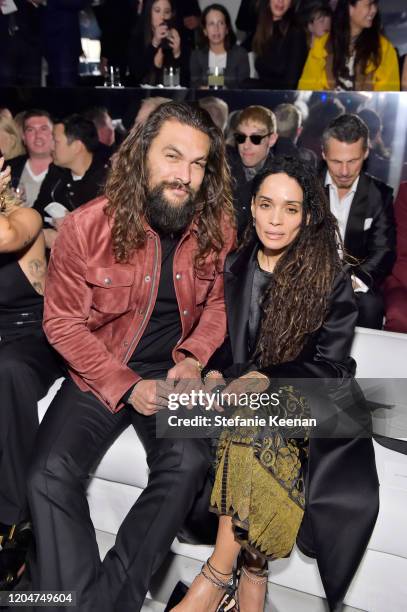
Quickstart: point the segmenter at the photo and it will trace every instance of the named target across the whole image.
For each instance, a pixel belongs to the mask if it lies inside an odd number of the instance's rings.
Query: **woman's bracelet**
[[[220,375],[212,378],[223,378],[223,374],[218,370],[212,369],[213,370],[209,370],[204,376],[204,380],[203,378],[204,383],[206,383],[208,378],[211,378],[210,374],[215,374]]]

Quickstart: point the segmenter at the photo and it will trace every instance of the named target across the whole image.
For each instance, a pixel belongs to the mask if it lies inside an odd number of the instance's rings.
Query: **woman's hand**
[[[165,23],[161,23],[160,25],[154,28],[152,42],[153,46],[157,48],[160,47],[160,46],[164,39],[168,37],[169,33],[169,31],[168,27]]]
[[[174,28],[172,28],[169,32],[167,38],[168,38],[168,42],[173,54],[174,58],[177,59],[180,57],[181,53],[181,40],[178,31]]]
[[[239,398],[239,396],[243,395],[247,397],[252,393],[261,393],[266,391],[269,386],[270,382],[267,376],[257,371],[252,371],[232,381],[223,392],[226,396]],[[238,401],[236,405],[239,405]]]

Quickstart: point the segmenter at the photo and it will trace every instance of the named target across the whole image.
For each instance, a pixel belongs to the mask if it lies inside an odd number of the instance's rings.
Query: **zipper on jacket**
[[[130,343],[127,351],[125,355],[122,363],[126,365],[130,357],[139,338],[140,331],[148,318],[153,297],[156,279],[158,266],[158,247],[157,238],[158,237],[154,236],[155,256],[155,261],[153,271],[151,286],[150,294],[144,317]]]

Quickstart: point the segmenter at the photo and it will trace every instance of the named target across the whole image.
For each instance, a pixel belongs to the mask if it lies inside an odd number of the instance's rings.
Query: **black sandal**
[[[245,561],[243,550],[238,558],[237,569],[237,582],[235,598],[236,602],[236,605],[233,612],[240,612],[240,609],[238,593],[238,589],[240,582],[243,578],[254,584],[260,586],[268,583],[268,564],[266,560],[263,565],[263,566],[259,568],[248,565]],[[266,597],[267,595],[267,589],[266,591]]]
[[[0,591],[6,590],[8,591],[12,590],[16,587],[24,573],[24,568],[27,552],[33,540],[32,526],[30,522],[26,521],[15,526],[11,529],[7,538],[2,540],[2,549],[0,552]]]

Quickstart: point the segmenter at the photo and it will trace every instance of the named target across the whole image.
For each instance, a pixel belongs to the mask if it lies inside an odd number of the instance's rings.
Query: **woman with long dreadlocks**
[[[225,268],[225,296],[228,319],[229,346],[224,345],[218,364],[226,364],[225,355],[232,356],[233,366],[223,370],[225,377],[240,377],[229,385],[223,393],[232,395],[232,389],[247,389],[254,383],[267,386],[277,380],[280,391],[280,412],[329,416],[329,394],[323,394],[319,407],[310,405],[317,396],[296,393],[298,379],[318,378],[314,387],[334,387],[347,407],[361,404],[360,421],[368,431],[370,418],[353,379],[355,365],[350,353],[357,313],[350,277],[338,254],[339,240],[336,223],[314,170],[294,158],[275,159],[255,180],[251,208],[254,223],[247,230],[241,247],[227,257]],[[256,428],[234,428],[222,432],[218,447],[215,481],[211,499],[211,509],[220,516],[215,549],[182,601],[173,609],[177,612],[212,612],[223,607],[232,591],[240,612],[263,611],[267,584],[267,561],[288,556],[296,541],[302,551],[316,558],[331,611],[338,609],[364,552],[378,513],[378,485],[372,441],[368,437],[346,438],[285,437],[281,431],[262,433]],[[206,375],[217,385],[222,381],[221,371],[213,370]],[[239,555],[237,591],[233,569]],[[284,379],[292,380],[293,385],[284,386]]]

